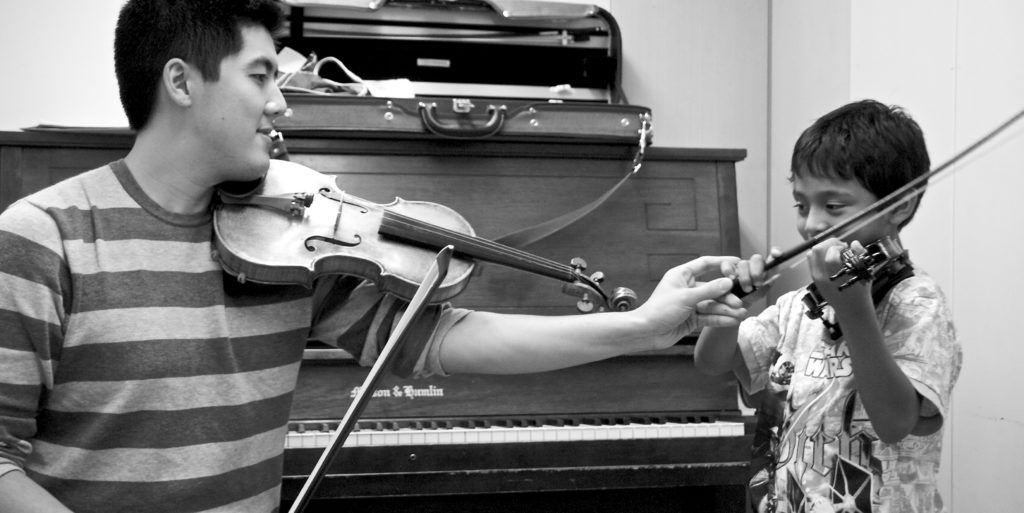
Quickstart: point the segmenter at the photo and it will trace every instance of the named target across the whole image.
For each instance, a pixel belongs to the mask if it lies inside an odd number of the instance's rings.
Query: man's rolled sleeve
[[[329,298],[319,310],[310,338],[346,350],[364,366],[373,366],[408,305],[407,301],[390,294],[380,292],[372,283],[365,282],[353,287],[345,287],[346,280],[342,279],[337,281],[340,287]],[[407,336],[395,357],[391,372],[402,377],[424,377],[432,375],[447,375],[440,363],[439,346],[449,329],[471,311],[463,309],[456,309],[446,303],[428,306],[416,321],[407,327]]]

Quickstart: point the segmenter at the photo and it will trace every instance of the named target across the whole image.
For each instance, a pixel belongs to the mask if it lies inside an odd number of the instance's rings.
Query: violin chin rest
[[[260,187],[264,180],[264,176],[258,179],[250,181],[241,181],[223,182],[217,185],[218,192],[223,195],[239,198],[248,196],[256,192]]]

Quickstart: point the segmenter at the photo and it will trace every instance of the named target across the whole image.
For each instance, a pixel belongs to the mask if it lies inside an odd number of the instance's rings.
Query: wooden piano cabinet
[[[127,154],[134,137],[126,131],[112,131],[108,133],[84,133],[56,130],[43,132],[0,132],[0,212],[18,199],[54,183],[121,158]]]

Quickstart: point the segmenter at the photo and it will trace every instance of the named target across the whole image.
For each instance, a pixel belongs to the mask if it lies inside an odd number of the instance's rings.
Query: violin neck
[[[485,239],[447,229],[390,211],[385,210],[379,230],[380,234],[423,246],[435,250],[450,245],[454,246],[455,256],[494,263],[570,283],[576,281],[578,276],[572,267]]]

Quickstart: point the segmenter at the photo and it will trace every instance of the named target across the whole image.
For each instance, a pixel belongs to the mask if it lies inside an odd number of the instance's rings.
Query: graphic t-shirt
[[[936,483],[942,444],[942,430],[923,436],[910,435],[895,444],[884,443],[877,435],[856,391],[849,350],[845,339],[831,340],[821,320],[808,318],[802,298],[806,289],[788,293],[758,316],[742,322],[738,341],[750,376],[739,376],[751,393],[763,390],[782,401],[781,420],[773,453],[775,464],[768,470],[778,513],[929,513],[945,511]],[[897,284],[876,309],[887,347],[922,399],[921,417],[945,418],[951,392],[961,369],[962,353],[944,296],[933,279],[915,269],[916,275]],[[766,512],[771,495],[758,506]]]

